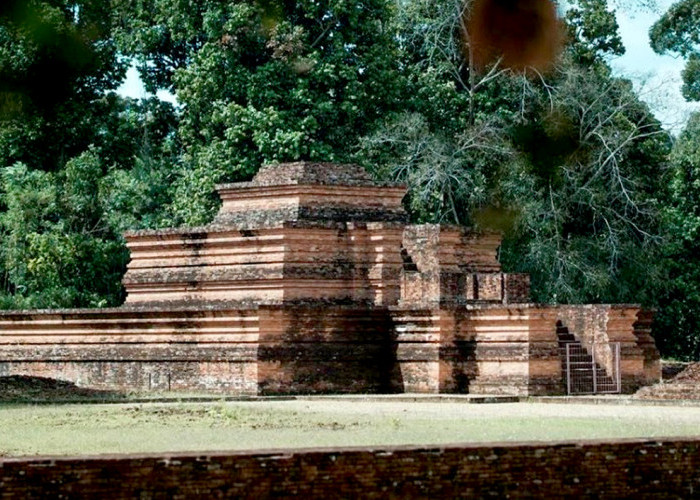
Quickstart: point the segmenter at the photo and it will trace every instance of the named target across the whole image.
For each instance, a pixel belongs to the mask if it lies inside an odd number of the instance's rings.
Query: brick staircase
[[[616,386],[616,382],[599,363],[595,363],[595,375],[596,383],[594,383],[593,357],[576,337],[570,333],[568,328],[559,321],[557,325],[557,333],[563,381],[570,394],[590,394],[598,392],[618,392],[613,390]],[[567,345],[570,345],[570,359],[571,385],[567,385]]]

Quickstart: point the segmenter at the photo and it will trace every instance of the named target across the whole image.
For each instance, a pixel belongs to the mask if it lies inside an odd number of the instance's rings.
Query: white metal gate
[[[605,359],[596,359],[596,346],[591,346],[590,351],[578,343],[566,344],[566,352],[565,365],[566,371],[567,393],[571,395],[576,394],[596,394],[621,393],[620,354],[620,343],[611,343],[606,346],[605,353]]]

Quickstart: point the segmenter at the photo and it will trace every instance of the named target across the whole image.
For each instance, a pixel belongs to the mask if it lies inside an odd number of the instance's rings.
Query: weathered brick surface
[[[258,369],[255,360],[243,361],[207,361],[203,360],[191,361],[95,361],[88,359],[72,361],[52,361],[0,363],[0,376],[22,375],[72,381],[78,386],[100,389],[131,391],[198,391],[242,395],[258,395],[257,373]]]
[[[562,393],[563,387],[555,324],[560,309],[528,306],[479,306],[427,309],[316,305],[270,305],[246,309],[144,311],[119,309],[98,311],[0,313],[0,375],[33,375],[69,380],[88,387],[145,390],[177,389],[243,393],[401,392],[461,392],[529,395]],[[630,391],[643,382],[644,373],[640,349],[629,343],[628,359],[623,359],[623,386]]]
[[[530,276],[526,274],[504,274],[504,302],[513,304],[530,302]]]
[[[654,318],[654,312],[651,310],[640,310],[637,315],[637,321],[633,324],[634,334],[637,340],[637,344],[643,354],[644,378],[643,385],[655,384],[660,381],[659,376],[661,369],[661,363],[660,354],[656,346],[654,339],[651,334]]]
[[[196,252],[187,246],[192,233],[157,235],[138,235],[127,238],[132,257],[124,282],[128,305],[141,304],[201,302],[221,300],[252,301],[258,304],[289,302],[293,300],[342,300],[389,305],[399,301],[401,271],[403,263],[400,251],[402,227],[383,223],[358,224],[345,222],[339,226],[325,227],[301,227],[291,226],[257,230],[254,235],[243,236],[236,230],[212,230],[195,240],[198,246]]]
[[[306,450],[125,456],[30,458],[0,458],[0,499],[28,498],[266,498],[273,497],[344,498],[695,498],[700,487],[700,441],[696,439],[670,440],[566,443],[560,444],[526,443],[522,444],[450,445],[430,447],[381,447],[372,449]]]
[[[496,257],[496,253],[501,238],[493,234],[476,234],[464,228],[431,224],[405,226],[402,245],[405,264],[402,285],[401,306],[423,306],[464,304],[472,301],[503,302],[505,297],[503,287],[503,275]]]
[[[219,185],[218,188],[234,188],[240,186],[270,187],[275,186],[302,185],[377,187],[401,187],[402,183],[388,182],[378,182],[361,166],[350,164],[338,164],[326,162],[315,162],[302,161],[282,164],[271,164],[262,166],[251,182]]]

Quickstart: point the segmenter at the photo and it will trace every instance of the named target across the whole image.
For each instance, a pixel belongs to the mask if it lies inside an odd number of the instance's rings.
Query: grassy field
[[[535,440],[539,441],[631,437],[700,436],[700,407],[662,407],[524,403],[482,405],[448,402],[418,402],[311,400],[304,401],[114,404],[33,406],[29,405],[0,405],[0,455],[88,454],[281,448],[324,446],[346,446]]]

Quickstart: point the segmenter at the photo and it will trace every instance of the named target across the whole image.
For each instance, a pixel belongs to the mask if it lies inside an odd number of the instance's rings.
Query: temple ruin
[[[217,186],[223,204],[211,225],[195,228],[129,232],[125,236],[132,257],[123,281],[128,296],[123,307],[107,309],[8,311],[0,313],[0,376],[26,375],[68,380],[81,386],[136,391],[202,391],[235,394],[376,393],[449,393],[541,395],[575,392],[570,374],[577,370],[578,381],[594,390],[613,384],[614,391],[630,392],[660,379],[659,355],[650,333],[652,315],[634,305],[551,306],[530,303],[528,275],[503,273],[497,258],[500,236],[451,225],[409,224],[401,202],[406,190],[401,184],[376,182],[359,166],[302,162],[264,166],[252,181]]]

